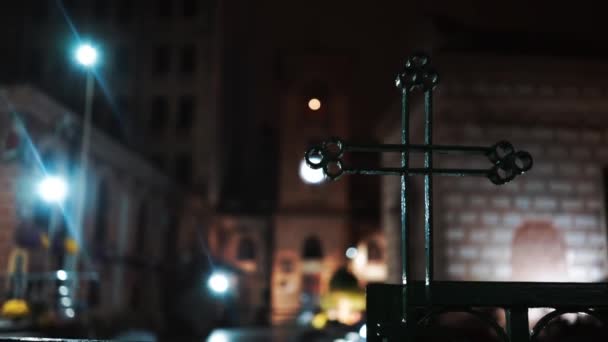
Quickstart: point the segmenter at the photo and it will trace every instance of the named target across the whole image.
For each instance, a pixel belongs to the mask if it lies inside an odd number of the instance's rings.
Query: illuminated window
[[[241,261],[250,261],[255,259],[256,255],[255,249],[255,245],[252,239],[251,239],[247,237],[245,238],[241,238],[238,245],[237,254],[237,259]]]
[[[308,237],[305,242],[302,253],[302,258],[306,260],[322,259],[323,257],[322,245],[319,239],[315,237]]]

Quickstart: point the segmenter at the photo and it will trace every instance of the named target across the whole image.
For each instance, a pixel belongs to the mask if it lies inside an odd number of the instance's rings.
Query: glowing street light
[[[68,187],[66,181],[62,178],[58,176],[46,176],[38,183],[37,190],[38,194],[42,200],[48,203],[55,203],[60,204],[64,201],[67,196],[68,191]]]
[[[209,279],[207,284],[210,290],[216,294],[224,294],[228,291],[229,287],[229,280],[227,276],[223,273],[218,272],[214,272]]]
[[[358,249],[355,247],[350,247],[346,250],[345,254],[348,259],[355,259],[358,254]]]
[[[98,56],[97,50],[91,45],[86,43],[82,44],[76,49],[75,56],[78,63],[85,67],[92,67],[96,64]]]
[[[56,272],[56,276],[58,280],[63,281],[67,280],[68,276],[67,272],[64,270],[59,270]]]
[[[325,175],[322,169],[312,169],[307,165],[306,160],[301,160],[299,168],[299,174],[301,179],[307,184],[321,184],[325,179]],[[313,155],[309,158],[312,162],[317,163],[321,161],[321,157]]]

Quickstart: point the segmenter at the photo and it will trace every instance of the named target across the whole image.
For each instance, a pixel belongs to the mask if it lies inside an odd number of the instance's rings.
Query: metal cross
[[[401,127],[401,144],[379,144],[369,145],[348,143],[338,138],[331,138],[319,145],[311,148],[305,153],[306,162],[312,169],[322,169],[328,179],[335,180],[345,174],[384,175],[399,175],[401,183],[401,238],[402,284],[407,285],[411,271],[409,263],[410,255],[409,244],[410,228],[408,224],[408,180],[410,176],[424,175],[424,212],[425,224],[424,228],[425,246],[425,286],[427,298],[430,298],[430,285],[434,282],[433,255],[433,175],[456,176],[477,176],[486,177],[493,183],[498,185],[507,183],[532,168],[533,158],[528,152],[515,150],[512,143],[501,141],[489,147],[469,146],[433,145],[432,138],[433,114],[433,92],[439,81],[438,74],[431,68],[429,57],[423,54],[415,54],[406,61],[404,69],[396,76],[396,85],[402,94]],[[401,167],[356,168],[346,164],[342,158],[345,152],[401,152]],[[452,153],[487,156],[489,163],[488,169],[465,169],[433,168],[433,153],[443,154]],[[416,90],[422,90],[424,94],[424,110],[425,114],[424,145],[410,144],[409,118],[410,114],[410,95]],[[409,156],[413,153],[424,153],[424,168],[409,167]],[[408,308],[407,286],[403,286],[401,318],[402,322],[407,322]]]

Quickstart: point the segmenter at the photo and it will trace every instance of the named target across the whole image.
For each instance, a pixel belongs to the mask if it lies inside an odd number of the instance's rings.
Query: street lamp
[[[83,130],[82,143],[80,153],[80,169],[78,174],[77,183],[78,195],[75,203],[76,207],[75,214],[75,237],[77,242],[85,229],[83,228],[86,193],[86,177],[88,166],[92,125],[92,117],[95,79],[94,74],[94,69],[98,61],[98,51],[92,44],[84,43],[78,46],[75,51],[75,58],[78,63],[85,68],[86,72],[85,99],[85,104],[83,122]],[[74,254],[73,257],[65,259],[65,268],[72,271],[78,263],[78,254]],[[69,317],[74,317],[74,312],[71,308],[67,308],[65,313]],[[73,283],[71,291],[73,295],[77,292],[77,283]]]
[[[214,272],[210,277],[208,281],[207,285],[212,292],[219,295],[225,294],[229,288],[229,280],[227,275],[223,273],[219,272]]]
[[[66,181],[62,177],[56,176],[46,176],[38,183],[37,190],[38,194],[43,201],[47,203],[55,203],[60,204],[64,201],[67,196],[68,191],[68,187]]]
[[[75,53],[75,56],[78,63],[87,68],[93,67],[96,64],[98,56],[97,50],[91,45],[87,43],[85,43],[78,46]]]

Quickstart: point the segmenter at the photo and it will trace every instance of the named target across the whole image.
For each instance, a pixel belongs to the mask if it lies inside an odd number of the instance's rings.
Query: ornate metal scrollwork
[[[405,66],[403,71],[397,75],[395,82],[396,86],[401,89],[405,89],[409,91],[417,89],[421,89],[425,91],[434,89],[437,85],[439,81],[439,77],[436,71],[430,67],[430,59],[426,54],[418,53],[407,59]]]
[[[530,170],[533,165],[533,158],[527,151],[518,151],[516,152],[512,144],[506,141],[500,141],[491,147],[487,155],[488,159],[495,165],[488,171],[488,177],[494,184],[499,185],[509,182],[519,175]]]
[[[541,318],[532,329],[530,338],[530,342],[535,342],[539,341],[539,337],[542,331],[548,326],[556,319],[561,316],[565,314],[585,314],[590,316],[594,318],[605,325],[606,321],[599,315],[591,309],[576,310],[564,309],[558,309],[549,313]]]
[[[435,316],[437,316],[448,313],[460,312],[469,314],[473,316],[489,326],[496,334],[499,339],[504,342],[510,342],[509,337],[505,331],[496,321],[491,318],[486,314],[480,311],[469,308],[461,308],[457,309],[451,308],[439,308],[431,311],[418,321],[418,326],[426,326],[430,323],[430,319]]]

